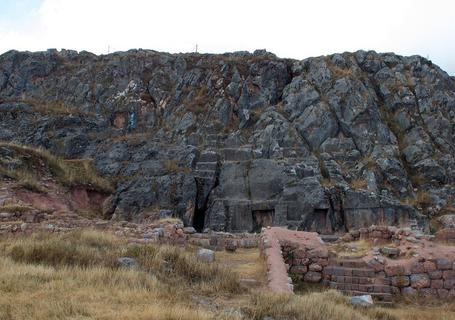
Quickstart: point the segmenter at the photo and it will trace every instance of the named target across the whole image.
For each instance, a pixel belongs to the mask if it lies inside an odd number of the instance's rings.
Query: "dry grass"
[[[0,163],[0,175],[17,181],[20,186],[35,192],[43,192],[44,188],[41,186],[39,177],[32,173],[27,170],[21,169],[16,169],[12,170],[5,167]]]
[[[417,173],[412,175],[409,178],[413,186],[416,187],[422,186],[425,182],[425,178],[421,175]]]
[[[1,259],[0,264],[1,291],[0,300],[0,319],[138,319],[186,319],[190,320],[203,319],[214,319],[211,314],[197,306],[192,306],[178,295],[174,295],[175,290],[160,282],[150,273],[119,269],[113,269],[102,267],[85,268],[79,267],[68,267],[57,269],[51,267],[16,263],[9,259]]]
[[[0,207],[0,212],[19,213],[21,213],[29,211],[34,210],[34,208],[30,206],[26,205],[19,204],[15,203],[17,204],[7,204]]]
[[[20,165],[11,169],[7,163],[0,161],[0,174],[15,180],[22,186],[34,191],[44,191],[40,181],[42,176],[49,174],[60,183],[66,186],[85,186],[101,192],[112,193],[114,189],[110,182],[98,175],[91,165],[91,161],[87,159],[71,160],[65,160],[51,154],[48,150],[10,143],[0,142],[0,146],[12,151],[14,159]]]
[[[388,313],[401,320],[450,320],[455,319],[455,301],[442,300],[437,298],[421,297],[418,296],[413,298],[404,298],[400,301],[392,308],[386,309]]]
[[[340,292],[332,291],[318,292],[311,293],[303,296],[284,294],[258,293],[252,297],[250,305],[246,306],[244,309],[249,319],[261,320],[268,316],[274,319],[319,320],[350,320],[375,319],[362,314],[361,312],[347,305],[346,298]]]
[[[91,231],[76,231],[65,234],[35,234],[28,238],[21,238],[5,248],[6,253],[13,261],[34,264],[41,264],[55,267],[64,266],[79,266],[83,267],[92,266],[115,267],[116,261],[116,257],[119,253],[116,248],[117,248],[115,239],[108,234]]]
[[[194,304],[191,298],[192,294],[206,294],[210,296],[235,294],[242,290],[235,276],[219,265],[202,263],[195,258],[194,254],[178,247],[148,245],[128,247],[125,242],[110,234],[91,230],[59,234],[39,234],[28,237],[3,239],[0,243],[0,319],[192,319],[216,319],[213,313]],[[140,265],[138,269],[127,270],[117,267],[116,258],[126,255],[136,257]]]
[[[335,186],[337,184],[334,181],[328,178],[324,178],[322,179],[321,180],[321,185],[327,188],[330,188]]]
[[[338,256],[343,257],[362,257],[375,246],[371,241],[363,240],[352,241],[346,243],[342,242],[338,243],[330,244],[330,249],[336,252]]]
[[[361,160],[362,163],[370,170],[374,170],[377,166],[375,159],[370,155],[365,155]]]
[[[425,207],[423,208],[430,206],[432,202],[431,196],[425,191],[421,190],[419,190],[414,198],[408,198],[404,200],[404,203],[412,206],[416,206]]]
[[[366,189],[368,185],[368,182],[364,179],[356,179],[351,182],[351,186],[355,189]]]
[[[15,97],[11,98],[7,97],[0,97],[0,101],[6,102],[17,103],[25,103],[31,106],[33,109],[35,111],[42,114],[61,115],[77,115],[94,116],[97,114],[90,112],[85,112],[76,107],[59,100],[53,101],[42,101],[34,98],[20,97]]]
[[[207,264],[195,260],[194,251],[176,247],[154,245],[128,246],[126,242],[110,234],[92,230],[87,230],[61,234],[37,234],[30,237],[4,238],[0,240],[0,320],[21,319],[153,319],[161,320],[232,319],[263,319],[269,316],[276,320],[293,319],[297,320],[362,319],[406,319],[421,320],[454,319],[455,303],[401,301],[398,308],[383,308],[357,309],[347,304],[347,298],[335,291],[312,292],[302,295],[273,294],[262,287],[256,290],[243,289],[237,281],[238,277],[261,279],[264,275],[264,266],[256,249],[239,249],[237,253],[217,252],[217,263]],[[119,268],[115,261],[118,256],[136,257],[140,268],[130,269]],[[219,308],[213,309],[205,303],[195,303],[196,296],[215,303]],[[225,314],[229,307],[242,312]]]
[[[259,250],[255,249],[246,249],[240,248],[236,250],[235,254],[226,251],[222,251],[217,253],[217,260],[222,262],[231,272],[235,272],[239,277],[244,278],[254,279],[259,281],[265,283],[266,267],[262,257],[260,255]]]
[[[195,97],[187,103],[186,107],[188,111],[192,112],[197,115],[202,113],[206,111],[206,107],[210,100],[210,98],[208,94],[208,90],[206,86],[202,86],[204,87],[200,87]]]

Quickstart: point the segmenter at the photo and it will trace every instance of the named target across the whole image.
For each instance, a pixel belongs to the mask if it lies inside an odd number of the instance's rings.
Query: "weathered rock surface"
[[[197,259],[203,262],[214,262],[215,260],[215,252],[209,249],[199,249],[197,253]]]
[[[202,231],[206,227],[218,231],[254,231],[271,224],[327,233],[384,224],[426,228],[427,218],[445,213],[455,205],[455,80],[430,61],[418,56],[404,57],[393,54],[360,51],[307,59],[300,61],[278,58],[266,51],[217,55],[197,54],[169,54],[146,50],[134,50],[98,56],[85,52],[47,50],[35,53],[11,51],[0,56],[0,139],[43,147],[66,158],[92,158],[98,172],[116,182],[116,191],[109,199],[105,212],[108,218],[138,221],[163,214],[181,217],[185,224]]]

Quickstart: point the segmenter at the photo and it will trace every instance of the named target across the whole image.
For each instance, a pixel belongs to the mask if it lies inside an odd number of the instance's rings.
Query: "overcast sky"
[[[146,0],[0,0],[0,53],[13,49],[37,51],[49,48],[87,50],[98,54],[134,48],[144,48],[170,52],[193,52],[197,43],[200,52],[219,53],[230,51],[266,49],[282,57],[301,59],[308,57],[361,49],[371,49],[380,52],[394,52],[404,55],[418,54],[427,57],[440,66],[450,74],[455,76],[455,1],[447,0],[317,0],[278,0],[164,0],[160,1]]]

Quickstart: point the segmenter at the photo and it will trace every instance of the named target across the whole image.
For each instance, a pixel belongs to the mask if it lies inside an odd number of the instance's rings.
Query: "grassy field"
[[[194,248],[184,249],[175,247],[152,245],[132,246],[110,234],[87,230],[61,234],[37,234],[26,237],[4,238],[0,240],[0,319],[170,319],[268,319],[336,319],[433,319],[455,319],[455,303],[410,301],[399,303],[396,308],[386,308],[356,309],[347,304],[345,297],[334,291],[308,292],[302,295],[280,295],[271,293],[265,288],[264,265],[256,249],[240,249],[235,253],[217,252],[217,263],[211,264],[202,263],[195,259]],[[117,263],[117,258],[123,256],[134,257],[140,265],[134,269],[121,268]],[[242,278],[256,281],[256,286],[244,286]]]

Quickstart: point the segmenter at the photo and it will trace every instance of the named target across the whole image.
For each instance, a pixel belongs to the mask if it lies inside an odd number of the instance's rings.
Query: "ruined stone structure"
[[[269,288],[277,292],[293,292],[292,282],[288,274],[292,274],[301,281],[322,284],[350,295],[360,295],[367,294],[371,295],[377,300],[384,302],[391,302],[394,295],[414,295],[418,294],[451,298],[455,297],[455,246],[434,242],[432,237],[421,237],[418,241],[408,229],[401,229],[382,227],[373,227],[362,232],[351,232],[355,235],[359,234],[377,244],[393,241],[394,245],[390,247],[383,247],[377,252],[373,250],[360,257],[339,257],[322,241],[316,233],[301,232],[274,227],[263,230],[260,248],[267,261]]]

